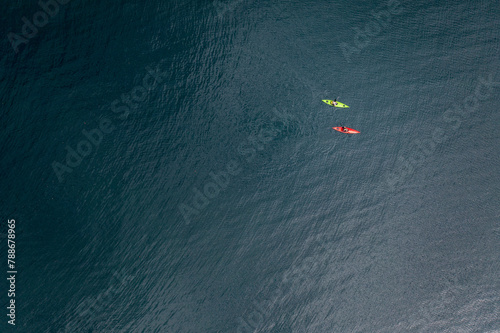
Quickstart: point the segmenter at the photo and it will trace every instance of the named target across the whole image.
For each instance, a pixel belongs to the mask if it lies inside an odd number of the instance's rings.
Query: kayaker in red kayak
[[[348,134],[359,134],[360,132],[354,129],[343,126],[339,127],[331,127],[336,131]]]

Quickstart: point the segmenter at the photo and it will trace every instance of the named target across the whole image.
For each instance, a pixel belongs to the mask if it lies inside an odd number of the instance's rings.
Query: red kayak
[[[331,127],[335,130],[343,133],[352,134],[356,134],[360,133],[360,132],[351,128],[343,127]]]

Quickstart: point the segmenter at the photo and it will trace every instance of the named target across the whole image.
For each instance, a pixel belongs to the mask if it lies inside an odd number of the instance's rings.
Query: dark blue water
[[[206,2],[62,1],[47,3],[45,15],[37,1],[19,1],[3,6],[0,79],[1,103],[1,272],[2,332],[498,332],[500,328],[500,241],[499,176],[500,10],[496,1],[261,2],[248,0]],[[15,218],[15,296],[8,296],[8,222]],[[320,100],[337,98],[351,108],[333,109]],[[362,132],[354,136],[333,131],[332,126],[347,126]],[[15,300],[15,322],[8,317],[10,300]]]

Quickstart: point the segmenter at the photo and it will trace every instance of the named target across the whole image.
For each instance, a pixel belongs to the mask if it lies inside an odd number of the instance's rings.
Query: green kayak
[[[336,104],[337,105],[334,105],[334,101],[332,100],[321,100],[325,103],[331,106],[337,107],[340,108],[349,108],[349,106],[337,101]]]

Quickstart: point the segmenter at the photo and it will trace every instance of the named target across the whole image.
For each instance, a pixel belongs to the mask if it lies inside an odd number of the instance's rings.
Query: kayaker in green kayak
[[[337,101],[337,99],[332,100],[324,99],[326,100],[322,100],[322,101],[330,106],[332,106],[336,108],[349,108],[349,106]]]

